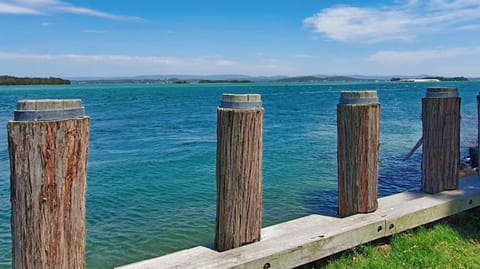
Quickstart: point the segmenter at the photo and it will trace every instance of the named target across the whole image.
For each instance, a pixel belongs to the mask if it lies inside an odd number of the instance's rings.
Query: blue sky
[[[480,77],[480,0],[374,1],[272,0],[168,0],[104,0],[100,1],[36,0],[0,0],[0,74],[23,76],[99,77],[106,76],[128,76],[162,74],[193,74],[198,75],[221,74],[272,75],[308,75],[315,74],[338,75],[408,75],[421,74]]]

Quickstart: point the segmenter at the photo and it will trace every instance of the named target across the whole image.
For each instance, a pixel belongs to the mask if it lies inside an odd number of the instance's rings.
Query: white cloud
[[[339,41],[350,41],[361,40],[369,42],[381,41],[391,39],[405,39],[408,35],[407,27],[411,20],[407,15],[399,11],[393,10],[379,10],[367,8],[362,8],[343,6],[342,7],[328,8],[317,14],[304,20],[304,24],[309,27],[313,28],[313,31],[320,33],[331,39]]]
[[[430,8],[438,10],[444,10],[461,9],[465,8],[478,7],[480,1],[476,0],[431,0],[427,2],[427,4]]]
[[[279,58],[262,58],[255,62],[249,66],[249,69],[255,70],[259,73],[272,75],[270,74],[295,74],[296,72],[295,68],[293,63],[287,60]]]
[[[219,57],[211,57],[181,58],[168,57],[146,56],[115,55],[101,54],[46,54],[24,53],[12,53],[0,52],[0,60],[23,60],[36,61],[40,60],[45,61],[65,61],[81,63],[100,63],[109,64],[116,63],[121,64],[121,63],[144,64],[176,66],[203,66],[207,65],[225,67],[237,65],[237,62]]]
[[[307,18],[303,21],[305,27],[330,39],[343,42],[365,42],[369,43],[378,42],[389,40],[408,40],[422,34],[429,33],[433,31],[444,31],[450,29],[455,29],[468,24],[476,23],[480,18],[480,1],[476,0],[466,0],[446,1],[442,0],[418,1],[411,1],[403,1],[392,6],[370,7],[336,6],[324,9],[312,16]]]
[[[263,60],[256,58],[252,61],[245,60],[241,62],[221,56],[171,57],[123,55],[109,54],[69,54],[29,53],[0,51],[0,62],[4,63],[0,67],[0,73],[6,73],[21,76],[68,76],[72,77],[89,76],[128,76],[148,74],[221,74],[232,73],[259,75],[284,74],[301,74],[291,63],[277,59],[269,59]],[[28,69],[32,73],[26,73]]]
[[[480,56],[480,47],[474,47],[470,48],[463,48],[443,49],[427,50],[405,51],[392,51],[390,50],[380,51],[370,56],[369,60],[379,63],[386,64],[416,63],[434,60],[453,58],[465,56]]]
[[[5,60],[49,60],[53,61],[68,60],[82,62],[138,62],[151,63],[170,64],[174,64],[180,62],[171,58],[157,57],[128,56],[120,55],[100,55],[78,54],[42,54],[20,53],[10,53],[0,52],[0,59]]]
[[[218,66],[233,66],[237,64],[237,62],[229,60],[222,59],[218,59],[213,62]]]
[[[87,8],[73,6],[67,5],[59,5],[55,7],[55,10],[62,12],[75,14],[80,15],[99,17],[114,20],[136,21],[139,21],[144,20],[139,17],[123,16],[122,16],[95,10]]]
[[[0,13],[7,14],[39,15],[49,15],[55,13],[65,13],[97,17],[113,20],[136,21],[142,21],[142,18],[134,16],[123,16],[101,11],[73,5],[67,2],[56,0],[14,0],[10,1],[0,0]]]
[[[17,5],[13,4],[6,3],[4,2],[0,2],[0,14],[27,14],[31,15],[34,14],[38,15],[39,14],[44,14],[41,11],[27,7]]]
[[[219,56],[174,57],[122,55],[116,54],[70,54],[28,53],[0,51],[0,74],[9,74],[19,76],[45,76],[78,77],[127,76],[132,76],[148,74],[191,74],[195,75],[216,74],[283,75],[301,75],[315,73],[319,73],[335,75],[349,75],[358,73],[367,75],[418,74],[427,74],[449,76],[462,76],[479,77],[477,65],[480,60],[480,46],[449,49],[398,51],[381,51],[369,57],[335,56],[315,56],[318,61],[303,61],[290,57],[273,59],[260,59],[256,57],[249,59],[243,58],[238,61]],[[328,62],[328,65],[317,64],[320,62]]]
[[[23,3],[21,4],[32,5],[48,5],[57,4],[61,2],[57,0],[17,0],[12,2]]]
[[[458,30],[480,30],[480,24],[474,24],[470,25],[466,25],[458,27]]]
[[[297,54],[296,53],[295,58],[302,59],[313,59],[314,57],[313,55],[305,54]]]
[[[84,33],[88,33],[99,34],[105,33],[107,32],[103,30],[91,29],[87,29],[83,30]]]

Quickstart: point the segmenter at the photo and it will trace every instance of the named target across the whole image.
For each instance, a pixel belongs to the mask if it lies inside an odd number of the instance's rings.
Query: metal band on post
[[[239,109],[257,109],[262,108],[261,96],[258,94],[223,94],[220,106],[220,108]]]
[[[341,95],[339,102],[340,105],[345,104],[355,104],[364,105],[375,104],[379,104],[378,96],[376,91],[343,91],[342,90]]]
[[[457,88],[439,87],[430,87],[427,89],[426,98],[454,98],[459,97],[458,89]]]
[[[77,99],[67,100],[50,100],[47,99],[43,100],[24,100],[18,101],[17,106],[17,110],[14,111],[14,121],[38,121],[59,120],[79,118],[85,116],[85,112],[81,100]]]

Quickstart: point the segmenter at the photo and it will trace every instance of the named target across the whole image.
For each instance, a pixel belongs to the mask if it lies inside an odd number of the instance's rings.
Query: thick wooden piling
[[[220,106],[217,111],[217,159],[216,163],[217,193],[217,212],[215,246],[217,250],[223,251],[237,247],[260,240],[260,233],[262,225],[262,179],[263,121],[264,109],[262,108],[260,95],[254,94],[237,95],[233,94],[224,94]]]
[[[379,149],[380,113],[380,106],[376,91],[354,91],[350,92],[342,92],[340,101],[337,107],[338,149],[337,157],[338,163],[338,167],[339,215],[343,217],[352,215],[358,213],[368,213],[376,210],[378,206],[378,171]]]
[[[478,167],[478,169],[477,173],[480,174],[480,92],[478,96],[477,94],[477,124],[478,122],[477,129],[477,143],[476,162],[471,164],[474,167]],[[472,160],[473,162],[473,157]]]
[[[423,146],[422,171],[422,190],[427,193],[437,193],[446,190],[453,190],[458,188],[459,181],[460,147],[460,110],[461,100],[458,94],[457,88],[447,88],[433,87],[427,89],[426,97],[422,99]]]
[[[86,172],[90,118],[85,116],[81,100],[26,100],[17,102],[17,109],[14,113],[14,120],[7,123],[11,173],[12,238],[13,268],[85,268],[86,218],[85,212]]]

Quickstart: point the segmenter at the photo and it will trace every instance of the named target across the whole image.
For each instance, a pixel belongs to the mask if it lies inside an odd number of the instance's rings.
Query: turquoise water
[[[261,93],[265,110],[264,137],[264,226],[315,213],[335,215],[337,201],[336,140],[336,106],[341,90],[378,90],[381,107],[380,196],[384,196],[420,186],[420,167],[421,153],[417,152],[411,159],[405,162],[401,161],[421,136],[421,101],[427,87],[440,84],[415,83],[298,84],[264,84],[176,85],[138,84],[81,84],[66,86],[0,87],[0,268],[11,268],[10,204],[9,197],[9,166],[6,124],[12,118],[17,100],[43,98],[82,98],[87,113],[92,119],[88,171],[87,214],[87,268],[107,268],[158,256],[182,249],[200,245],[210,245],[214,237],[216,192],[215,185],[216,111],[222,93]],[[480,81],[442,83],[441,86],[458,86],[462,99],[462,152],[477,139],[476,95],[480,89]]]

